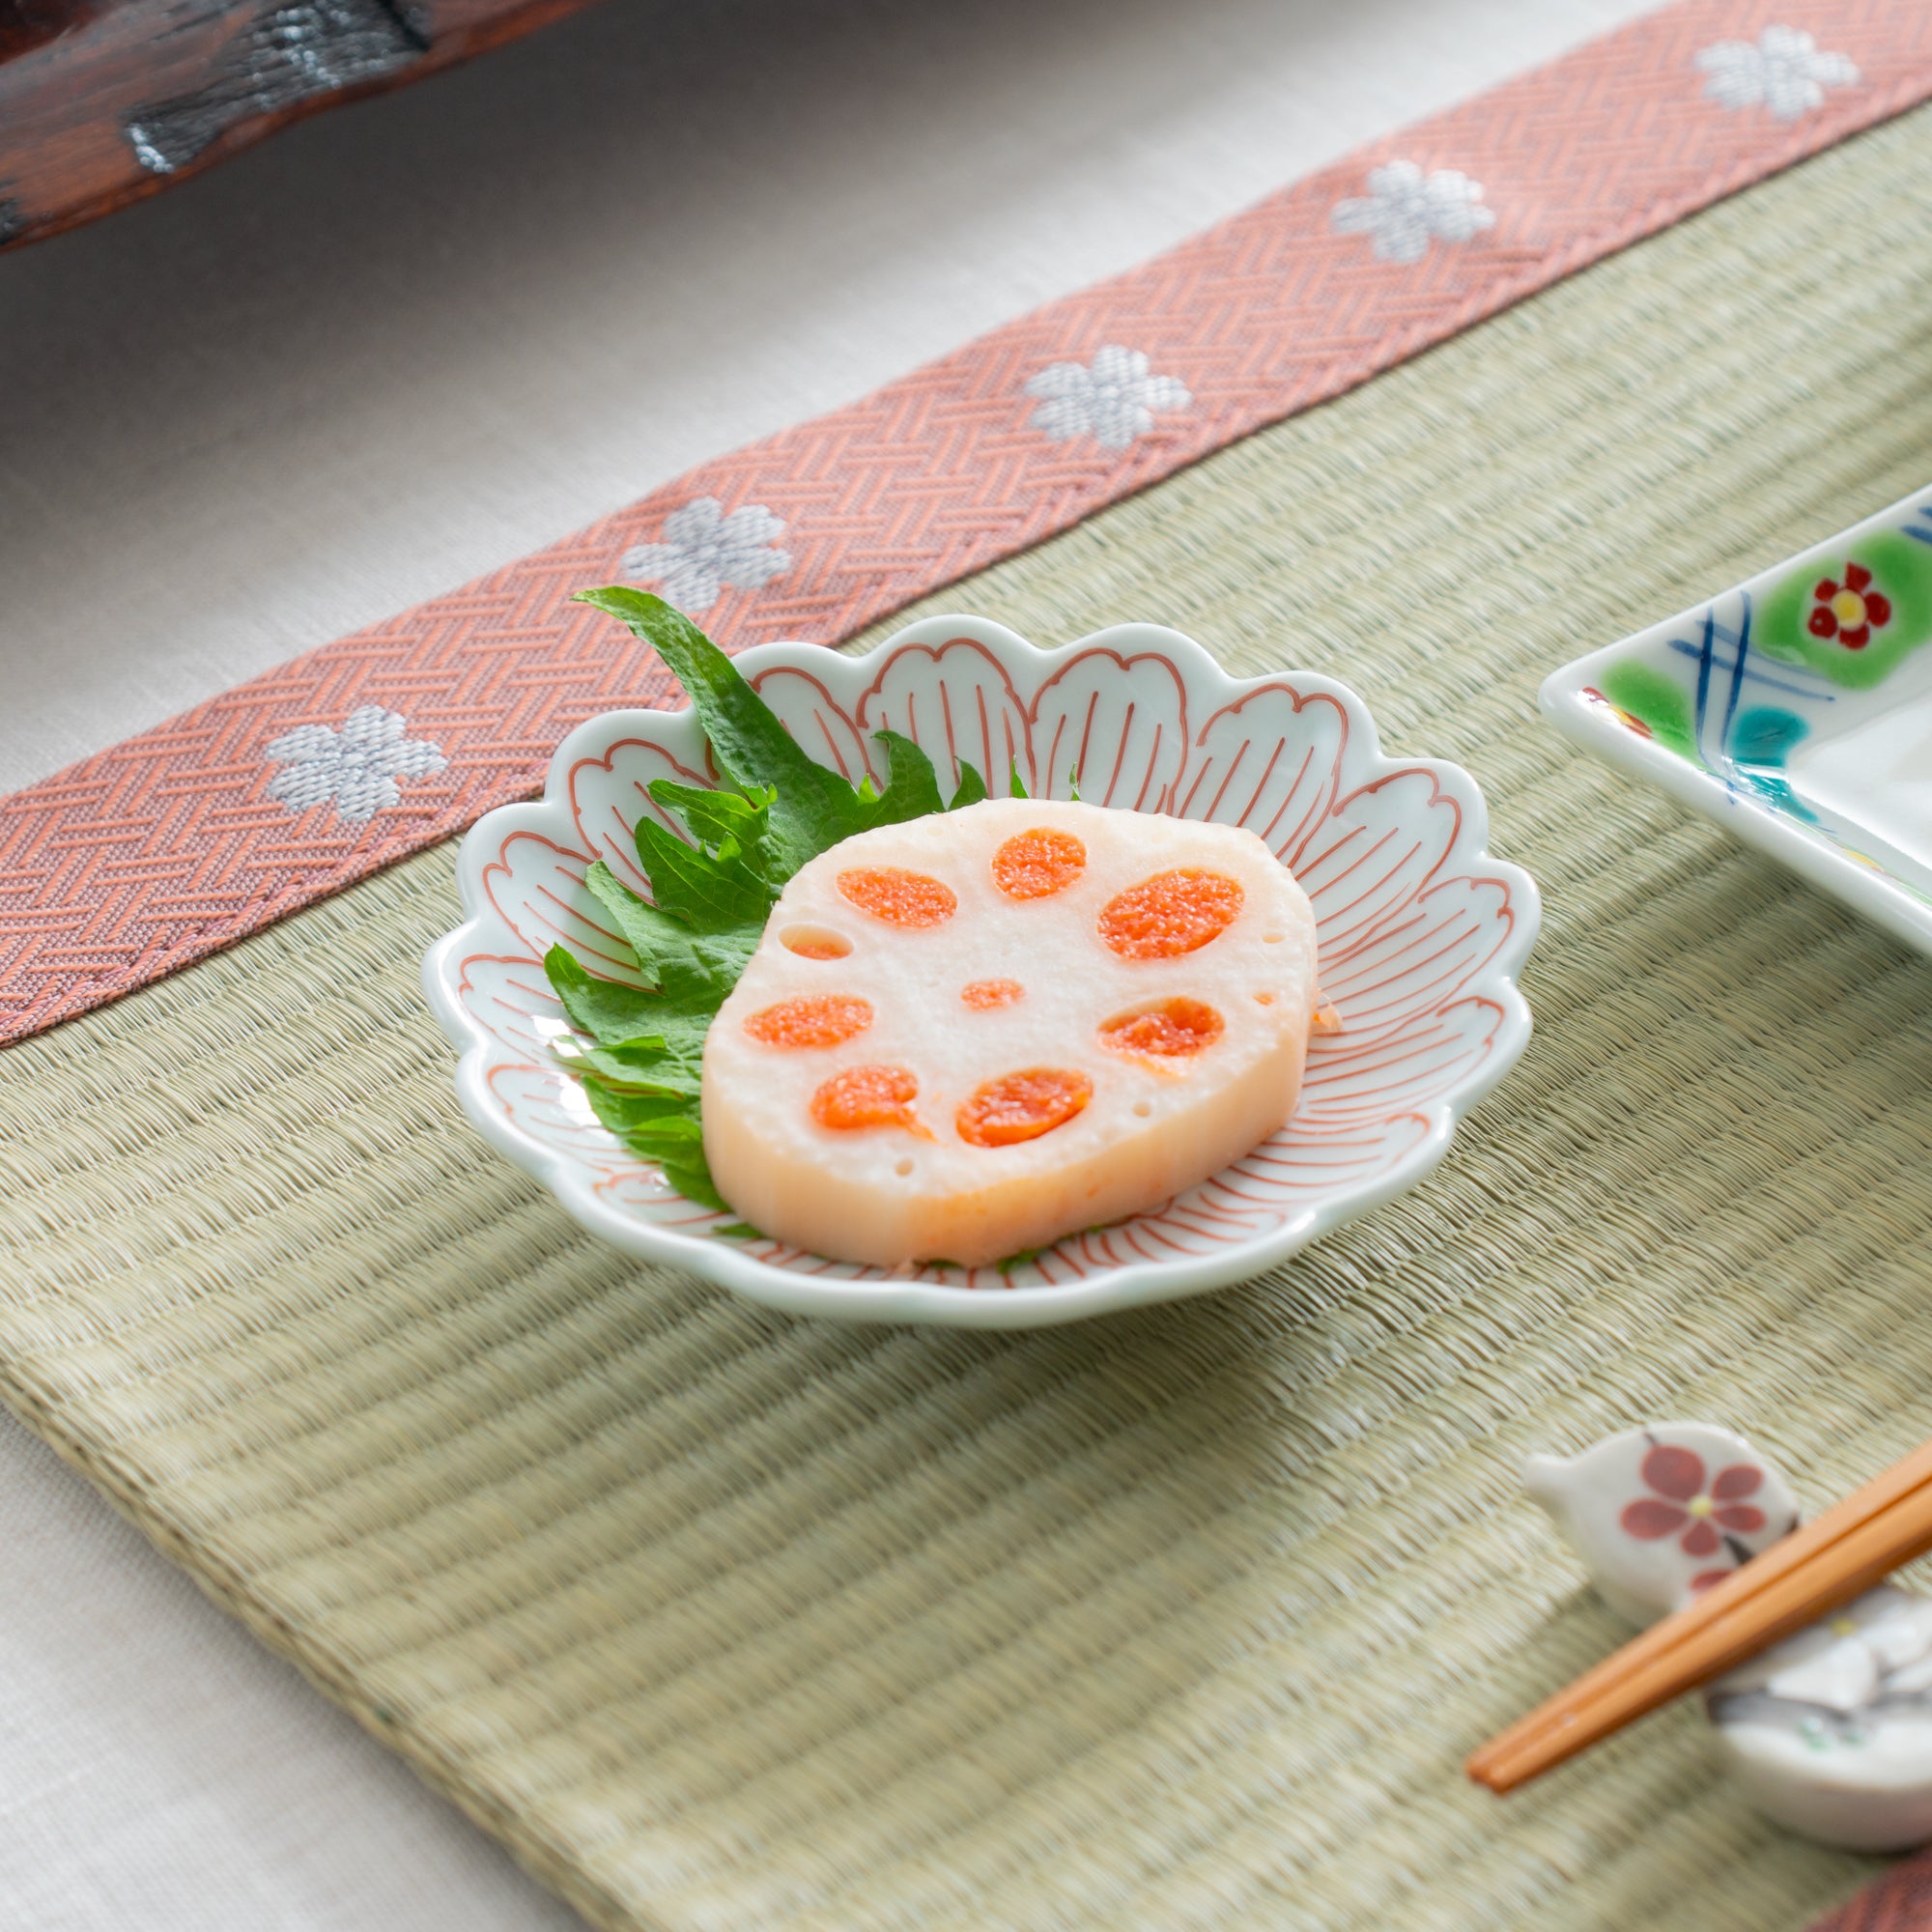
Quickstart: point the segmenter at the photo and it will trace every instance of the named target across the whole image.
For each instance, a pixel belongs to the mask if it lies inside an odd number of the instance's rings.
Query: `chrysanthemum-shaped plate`
[[[634,980],[630,956],[582,881],[598,857],[640,891],[632,831],[656,778],[711,783],[706,746],[692,711],[612,711],[579,726],[557,750],[543,800],[493,810],[466,838],[459,868],[467,918],[424,961],[430,1003],[460,1050],[460,1102],[486,1138],[551,1188],[583,1225],[639,1258],[688,1267],[758,1299],[803,1315],[1009,1327],[1062,1321],[1206,1290],[1257,1273],[1410,1186],[1445,1154],[1457,1117],[1489,1091],[1523,1051],[1531,1022],[1513,980],[1539,925],[1538,895],[1527,874],[1487,854],[1485,807],[1474,781],[1452,764],[1384,758],[1361,700],[1329,679],[1296,672],[1236,682],[1186,637],[1149,625],[1121,626],[1053,652],[980,619],[943,616],[916,623],[863,660],[802,644],[759,646],[737,659],[747,676],[810,753],[857,779],[887,725],[923,745],[948,786],[964,758],[1002,795],[1014,766],[1031,796],[1079,796],[1108,806],[1243,825],[1260,834],[1308,890],[1319,923],[1321,984],[1344,1028],[1314,1039],[1299,1109],[1286,1127],[1208,1182],[1127,1222],[1072,1236],[1010,1271],[936,1266],[892,1273],[716,1232],[731,1219],[692,1205],[601,1126],[551,1046],[570,1031],[539,961],[559,940],[595,973]]]

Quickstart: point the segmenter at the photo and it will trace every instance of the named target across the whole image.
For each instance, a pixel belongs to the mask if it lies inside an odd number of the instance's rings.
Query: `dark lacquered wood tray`
[[[338,101],[411,81],[576,11],[588,0],[0,0],[0,246],[17,245],[77,225],[188,177],[298,118]]]

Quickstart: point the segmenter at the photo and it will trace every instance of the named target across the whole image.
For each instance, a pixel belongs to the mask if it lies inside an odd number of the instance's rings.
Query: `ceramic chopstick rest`
[[[1823,1842],[1861,1851],[1901,1851],[1932,1840],[1932,1601],[1886,1583],[1713,1684],[1704,1700],[1729,1768],[1751,1802],[1772,1819]]]
[[[1582,1559],[1598,1593],[1614,1611],[1638,1627],[1653,1623],[1797,1526],[1797,1500],[1781,1476],[1745,1439],[1721,1428],[1698,1423],[1673,1423],[1621,1432],[1569,1460],[1533,1456],[1524,1466],[1530,1495],[1549,1513]]]
[[[1705,1693],[1704,1704],[1726,1767],[1748,1801],[1774,1821],[1822,1842],[1863,1851],[1901,1850],[1932,1840],[1932,1601],[1886,1583],[1719,1680]],[[1652,1623],[1797,1526],[1797,1502],[1782,1476],[1743,1438],[1711,1425],[1678,1423],[1624,1432],[1569,1460],[1536,1456],[1525,1467],[1526,1486],[1561,1527],[1609,1607],[1635,1624]]]

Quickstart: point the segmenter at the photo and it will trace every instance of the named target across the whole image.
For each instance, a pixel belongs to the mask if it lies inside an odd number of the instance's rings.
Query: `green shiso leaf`
[[[718,1190],[700,1152],[691,1160],[654,1155],[668,1184],[689,1201],[716,1212],[729,1212],[729,1207]]]
[[[681,1121],[698,1124],[686,1097],[639,1094],[616,1092],[600,1081],[587,1081],[587,1097],[602,1123],[624,1139],[653,1143],[673,1143],[682,1151],[689,1146],[690,1136],[677,1133],[675,1123]]]
[[[594,978],[586,973],[568,951],[557,944],[550,949],[544,962],[549,978],[573,1025],[602,1043],[628,1039],[650,1031],[653,1019],[663,1010],[663,995]]]
[[[730,839],[715,855],[678,839],[652,819],[641,819],[635,830],[639,865],[650,883],[658,910],[700,935],[727,933],[752,923],[760,926],[777,895]]]
[[[715,853],[728,842],[734,844],[761,876],[768,876],[774,856],[768,848],[769,808],[775,793],[767,788],[749,796],[726,790],[711,790],[658,779],[648,787],[653,800],[678,813],[700,845]]]
[[[657,981],[661,1004],[653,1012],[702,1015],[707,1021],[740,976],[761,934],[764,917],[711,934],[701,934],[632,892],[600,861],[586,874],[586,884],[618,923],[624,937],[637,952],[641,970]]]
[[[695,1056],[677,1051],[662,1037],[625,1042],[614,1047],[587,1047],[558,1054],[563,1065],[598,1087],[628,1098],[634,1095],[671,1096],[682,1104],[696,1104],[699,1094],[701,1062]]]
[[[976,804],[988,795],[981,774],[964,762],[949,808],[930,758],[910,739],[890,730],[877,733],[888,767],[883,789],[868,775],[857,785],[807,756],[726,655],[665,600],[625,585],[580,592],[579,600],[616,617],[660,653],[689,695],[724,782],[716,791],[659,779],[648,787],[653,801],[686,826],[689,843],[647,815],[634,829],[639,862],[651,897],[639,895],[601,861],[588,867],[586,885],[634,954],[648,990],[595,978],[561,945],[546,954],[545,969],[573,1027],[588,1039],[558,1043],[557,1062],[582,1082],[598,1120],[696,1205],[728,1213],[703,1160],[700,1099],[702,1049],[708,1027],[757,946],[772,906],[798,867],[857,832]],[[747,1223],[712,1230],[731,1239],[760,1237]],[[1026,796],[1014,769],[1012,795]]]
[[[617,618],[663,656],[689,696],[727,786],[748,797],[771,791],[769,836],[776,853],[779,885],[808,860],[867,825],[867,808],[842,776],[810,760],[724,653],[691,621],[658,596],[616,584],[580,592],[576,598]]]
[[[1016,799],[1025,800],[1029,798],[1029,794],[1017,769],[1016,759],[1009,759],[1009,796]]]
[[[959,785],[947,810],[955,810],[985,800],[988,794],[984,780],[975,767],[964,759],[958,759]]]
[[[872,808],[869,823],[874,826],[897,823],[945,810],[931,759],[911,740],[889,729],[876,732],[873,736],[885,747],[888,758],[888,785]]]

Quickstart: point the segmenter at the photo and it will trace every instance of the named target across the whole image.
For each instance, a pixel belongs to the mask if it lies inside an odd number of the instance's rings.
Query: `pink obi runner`
[[[1586,264],[1932,95],[1932,9],[1917,0],[1684,0],[1295,185],[1142,268],[1027,316],[855,404],[704,466],[577,535],[242,686],[9,798],[0,820],[0,1040],[19,1038],[160,977],[469,824],[496,804],[539,790],[552,747],[570,726],[602,709],[669,698],[665,670],[607,619],[565,601],[577,587],[621,579],[658,586],[732,646],[804,634],[834,642],[925,592],[1031,545],[1214,449],[1342,391]]]

